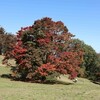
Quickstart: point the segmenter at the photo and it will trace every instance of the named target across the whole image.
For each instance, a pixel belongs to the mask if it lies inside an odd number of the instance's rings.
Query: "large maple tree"
[[[11,52],[11,57],[13,57],[16,61],[16,65],[13,69],[12,67],[12,76],[16,79],[26,80],[35,81],[45,81],[47,76],[51,75],[56,72],[56,73],[63,74],[68,74],[71,79],[75,78],[77,76],[80,65],[82,62],[82,56],[83,54],[81,50],[75,49],[78,48],[78,45],[73,45],[72,41],[72,37],[74,37],[74,35],[69,32],[66,26],[64,26],[63,22],[59,21],[56,22],[51,19],[51,18],[46,17],[39,20],[36,20],[33,25],[28,27],[22,28],[18,31],[17,36],[17,42],[12,51]]]

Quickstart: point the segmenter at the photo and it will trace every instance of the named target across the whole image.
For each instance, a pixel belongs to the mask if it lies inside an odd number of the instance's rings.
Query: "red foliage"
[[[37,74],[41,76],[46,76],[50,74],[56,70],[55,65],[52,65],[49,63],[45,64],[44,64],[37,68],[37,70],[35,70],[35,74]]]
[[[69,74],[71,79],[75,78],[77,76],[79,68],[81,61],[80,60],[80,56],[78,59],[78,54],[74,52],[63,52],[61,53],[60,53],[58,57],[53,55],[49,55],[49,58],[50,62],[56,66],[56,71],[62,74]]]

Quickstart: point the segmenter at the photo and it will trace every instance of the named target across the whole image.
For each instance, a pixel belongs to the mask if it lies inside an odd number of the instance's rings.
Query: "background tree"
[[[82,41],[78,39],[74,39],[73,42],[73,44],[79,44],[83,51],[84,51],[83,60],[83,64],[81,65],[80,74],[82,77],[87,77],[93,79],[95,79],[95,75],[97,72],[98,67],[100,62],[99,63],[99,59],[96,52],[95,51],[92,47],[86,44]]]
[[[0,34],[5,34],[5,29],[2,27],[0,27]]]
[[[2,43],[3,45],[2,41],[3,43],[3,39],[5,32],[5,31],[3,27],[0,27],[0,56],[2,53]]]
[[[76,77],[81,63],[82,63],[82,56],[83,54],[81,50],[76,50],[77,46],[77,45],[72,46],[72,40],[71,38],[75,35],[73,35],[69,32],[68,31],[67,27],[60,21],[55,22],[50,18],[45,17],[43,19],[35,21],[33,25],[28,27],[22,28],[18,31],[17,36],[17,42],[12,51],[11,50],[11,54],[10,58],[12,57],[16,60],[16,64],[17,66],[12,69],[12,74],[13,78],[22,80],[26,81],[33,81],[44,82],[46,81],[46,77],[55,73],[56,73],[55,76],[57,75],[57,76],[61,74],[67,74],[71,75],[69,77],[72,79]]]
[[[0,27],[0,54],[3,54],[10,49],[11,49],[11,45],[15,43],[16,41],[16,37],[12,34],[5,32],[5,29],[2,27]]]
[[[100,53],[97,53],[98,59],[98,63],[99,63],[96,71],[94,80],[97,81],[99,81],[100,83]]]

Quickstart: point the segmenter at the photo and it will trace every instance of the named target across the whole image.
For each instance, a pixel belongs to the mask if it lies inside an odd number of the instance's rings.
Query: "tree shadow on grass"
[[[4,74],[0,75],[1,78],[7,78],[12,79],[11,74]]]
[[[100,80],[98,81],[90,81],[93,82],[95,84],[100,85]]]

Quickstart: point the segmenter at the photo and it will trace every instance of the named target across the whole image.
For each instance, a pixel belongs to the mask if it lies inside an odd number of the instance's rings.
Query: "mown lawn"
[[[100,85],[95,84],[86,79],[79,78],[77,83],[69,85],[57,84],[52,85],[48,84],[44,84],[30,83],[20,82],[16,81],[12,81],[9,79],[0,77],[0,100],[100,100]],[[0,66],[0,75],[9,73],[9,68],[7,68]]]

